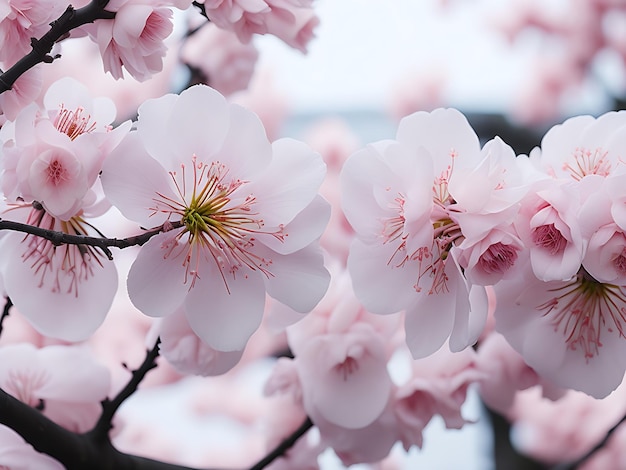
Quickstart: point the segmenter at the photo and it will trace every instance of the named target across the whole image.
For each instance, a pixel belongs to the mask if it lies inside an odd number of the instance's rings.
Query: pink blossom
[[[82,85],[69,78],[55,82],[45,95],[43,110],[33,104],[21,111],[14,122],[9,122],[1,128],[3,167],[0,183],[10,203],[4,206],[3,217],[42,228],[77,235],[98,235],[88,219],[100,215],[111,206],[103,199],[97,179],[103,160],[129,129],[130,121],[111,132],[109,124],[115,117],[115,108],[108,99],[91,99]],[[7,293],[19,309],[40,333],[68,341],[83,341],[94,332],[104,319],[117,289],[117,275],[115,267],[98,248],[73,245],[55,246],[50,240],[15,232],[5,234],[0,242],[3,255],[0,265]]]
[[[484,402],[491,408],[503,414],[507,414],[513,405],[517,392],[539,385],[543,386],[543,396],[555,400],[561,397],[565,391],[556,387],[548,381],[541,378],[506,341],[502,335],[494,332],[481,341],[477,358],[477,369],[484,374],[480,380],[480,395]]]
[[[207,15],[218,27],[234,31],[242,42],[249,43],[253,34],[272,34],[280,38],[286,43],[302,52],[306,52],[307,45],[313,36],[313,30],[319,22],[308,1],[280,0],[205,0],[204,4]]]
[[[314,37],[314,29],[319,25],[319,20],[315,13],[310,7],[306,8],[293,8],[292,3],[288,0],[266,0],[271,8],[271,12],[265,15],[265,23],[268,33],[276,36],[282,40],[287,44],[303,53],[307,53],[307,47],[309,43]]]
[[[569,390],[562,398],[555,401],[545,399],[537,388],[522,392],[516,397],[515,404],[509,414],[512,425],[512,440],[516,448],[521,452],[543,462],[557,463],[570,461],[580,457],[602,440],[606,433],[625,414],[624,386],[620,386],[614,393],[600,401],[583,393]],[[609,440],[608,444],[580,468],[595,468],[599,469],[620,468],[620,465],[612,465],[613,462],[623,460],[623,449],[619,449],[619,444],[623,438],[623,426],[619,427],[617,433]]]
[[[21,109],[34,101],[40,94],[42,87],[42,71],[40,67],[35,67],[30,69],[20,76],[13,85],[10,90],[0,94],[0,110],[7,120],[14,121]]]
[[[344,213],[357,234],[348,258],[348,267],[353,278],[355,293],[368,311],[384,314],[407,309],[405,326],[409,347],[416,358],[426,356],[437,350],[448,338],[453,351],[461,350],[476,340],[486,320],[487,304],[483,287],[469,286],[459,264],[459,245],[464,239],[464,230],[469,231],[468,236],[489,231],[469,222],[482,218],[487,226],[494,217],[499,221],[510,216],[506,210],[515,205],[515,198],[519,199],[519,191],[512,191],[502,182],[503,168],[490,169],[487,161],[491,158],[498,160],[498,153],[508,154],[510,150],[503,143],[495,142],[481,151],[477,137],[465,118],[456,110],[437,109],[431,113],[419,112],[405,118],[400,123],[396,141],[383,141],[372,144],[352,155],[345,164],[342,173],[342,189]],[[489,199],[502,188],[506,197]],[[476,214],[476,219],[468,219],[465,214]],[[477,179],[468,178],[474,170]]]
[[[0,61],[11,65],[31,50],[31,38],[39,38],[49,30],[49,23],[58,17],[67,6],[68,2],[47,0],[38,1],[26,0],[1,0],[0,5]]]
[[[624,310],[626,303],[626,293],[623,286],[598,282],[582,269],[570,280],[544,282],[536,278],[528,266],[516,279],[502,281],[495,286],[498,302],[496,313],[496,328],[533,369],[543,378],[549,380],[560,387],[579,390],[598,398],[605,397],[621,383],[626,369],[626,340]]]
[[[126,0],[119,5],[111,5],[107,8],[116,13],[114,20],[98,20],[91,26],[84,27],[92,38],[98,45],[102,58],[105,71],[110,73],[114,78],[119,79],[123,77],[122,66],[137,80],[144,81],[163,69],[163,61],[167,48],[163,42],[173,31],[172,10],[160,4],[144,0]]]
[[[543,180],[536,184],[522,202],[519,215],[515,221],[515,227],[520,238],[528,249],[534,275],[543,281],[564,280],[571,279],[579,270],[585,251],[585,242],[582,236],[578,214],[581,203],[580,197],[582,185],[575,181],[567,182],[560,180]]]
[[[413,445],[422,447],[422,432],[434,415],[441,415],[448,429],[460,429],[467,421],[461,416],[461,407],[465,401],[467,390],[470,385],[484,376],[476,367],[474,353],[470,348],[458,353],[452,353],[444,347],[429,357],[414,361],[412,375],[410,379],[394,392],[393,409],[398,423],[397,427],[400,439],[406,451]]]
[[[210,24],[205,24],[184,42],[181,51],[181,58],[188,65],[198,69],[206,78],[206,82],[225,96],[247,88],[255,68],[258,57],[258,51],[252,43],[242,44],[232,32],[218,28]]]
[[[344,334],[330,334],[319,336],[310,340],[297,356],[298,370],[303,389],[304,408],[315,423],[320,415],[324,420],[342,427],[352,429],[362,428],[369,425],[376,420],[385,408],[390,395],[392,383],[387,371],[387,356],[382,338],[368,325],[361,323],[353,326]]]
[[[109,394],[110,380],[108,370],[94,361],[86,348],[74,346],[49,346],[38,350],[30,344],[23,343],[15,345],[10,345],[0,348],[0,387],[8,393],[30,406],[40,409],[42,413],[60,425],[74,432],[86,432],[93,427],[101,412],[100,402]]]
[[[64,78],[51,85],[45,95],[43,109],[33,104],[19,112],[15,120],[3,126],[0,135],[3,145],[2,150],[4,159],[1,183],[5,195],[11,200],[38,201],[50,215],[67,222],[86,204],[92,202],[95,196],[91,188],[95,183],[103,161],[109,152],[129,129],[130,122],[111,132],[110,124],[115,118],[115,105],[107,98],[92,98],[84,85],[71,78]]]
[[[164,317],[182,306],[193,331],[213,348],[224,352],[241,350],[261,322],[266,293],[299,312],[310,311],[325,293],[329,278],[316,242],[328,221],[328,205],[316,195],[325,171],[320,157],[303,144],[287,138],[269,144],[257,116],[228,102],[218,93],[206,86],[195,86],[180,93],[145,102],[139,109],[138,131],[130,134],[107,160],[102,176],[105,193],[124,215],[146,227],[169,223],[182,226],[157,235],[142,247],[129,273],[128,286],[131,301],[149,316]]]
[[[161,354],[179,373],[206,376],[221,375],[234,367],[241,358],[243,351],[233,351],[225,352],[213,349],[202,341],[194,332],[189,325],[183,310],[179,308],[175,313],[162,319],[158,327],[161,343],[159,349]]]

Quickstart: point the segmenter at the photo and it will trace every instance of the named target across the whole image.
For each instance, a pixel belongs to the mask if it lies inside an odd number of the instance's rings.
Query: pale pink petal
[[[102,266],[92,263],[93,273],[85,278],[80,278],[77,283],[77,291],[70,287],[76,281],[72,275],[63,271],[49,272],[40,286],[41,275],[36,274],[31,265],[32,261],[24,261],[20,255],[27,249],[22,243],[23,235],[17,233],[5,235],[0,248],[7,260],[3,270],[6,291],[15,304],[19,306],[21,312],[39,332],[45,335],[69,341],[82,341],[91,336],[102,323],[109,310],[118,287],[117,271],[113,262],[103,259]],[[69,248],[77,250],[72,256],[79,257],[76,246]],[[60,290],[56,283],[58,279],[60,283]],[[6,253],[14,253],[8,257]],[[55,261],[59,262],[59,255]]]
[[[419,264],[412,262],[408,262],[401,266],[396,266],[389,263],[397,250],[391,245],[380,245],[370,246],[356,239],[352,244],[348,260],[348,268],[353,281],[354,292],[367,310],[373,313],[394,313],[400,311],[416,299],[417,294],[414,287],[419,274]]]
[[[253,194],[264,195],[258,198],[258,209],[263,215],[263,221],[267,227],[277,227],[281,224],[285,225],[292,221],[296,215],[312,202],[317,193],[326,173],[326,166],[320,156],[304,143],[291,139],[284,138],[272,143],[273,158],[271,163],[264,174],[250,184],[250,189]]]
[[[47,382],[39,391],[41,398],[59,400],[69,402],[91,402],[98,403],[106,398],[110,390],[111,383],[109,370],[104,366],[96,362],[94,358],[88,349],[75,346],[50,345],[40,350],[40,362],[44,370],[54,371],[54,379]]]
[[[260,233],[255,236],[259,241],[276,252],[282,254],[288,254],[307,246],[315,241],[321,236],[329,221],[331,208],[327,201],[319,195],[288,224],[282,230],[283,236],[279,238],[271,234]]]
[[[179,161],[186,162],[195,154],[200,160],[208,163],[213,160],[214,156],[223,145],[231,122],[230,110],[225,98],[216,91],[203,85],[197,85],[185,90],[178,96],[167,122],[167,133],[171,139],[170,147],[175,151]],[[139,131],[144,139],[151,139],[153,134],[144,132],[146,128],[138,126]],[[158,159],[157,150],[151,148],[150,153]],[[178,169],[177,166],[165,168]]]
[[[298,371],[301,378],[304,396],[305,408],[314,407],[325,419],[334,424],[351,429],[364,427],[370,424],[381,415],[387,404],[391,390],[391,381],[387,371],[387,360],[382,339],[367,325],[362,324],[343,335],[335,335],[319,336],[312,339],[297,358],[301,363]]]
[[[161,321],[159,329],[161,341],[159,351],[177,371],[183,374],[191,374],[205,376],[214,376],[223,374],[233,368],[241,358],[244,350],[227,352],[215,350],[202,341],[193,331],[189,325],[183,309],[178,309],[175,313],[166,317]]]
[[[397,140],[415,151],[423,146],[432,156],[436,175],[440,174],[450,162],[450,157],[453,152],[456,156],[455,165],[460,165],[464,167],[474,167],[480,162],[480,146],[478,138],[463,114],[455,109],[447,109],[439,108],[430,113],[424,112],[417,112],[402,119],[398,127]]]
[[[181,306],[190,288],[184,281],[186,271],[183,265],[183,256],[175,256],[176,249],[171,246],[178,243],[175,239],[178,229],[152,237],[140,250],[129,272],[127,283],[129,295],[134,305],[146,315],[156,317],[164,316],[172,313]],[[179,248],[184,250],[185,239],[183,239]]]
[[[195,287],[190,290],[185,300],[184,306],[190,326],[199,337],[215,350],[227,352],[243,350],[249,338],[260,325],[263,314],[265,302],[265,289],[262,274],[242,268],[233,279],[230,275],[227,279],[228,290],[223,282],[220,282],[220,275],[213,267],[203,278],[197,279]]]
[[[101,177],[103,188],[108,199],[121,211],[124,216],[146,228],[156,227],[166,221],[167,214],[153,210],[157,205],[154,198],[158,193],[170,199],[176,199],[171,187],[172,180],[168,178],[166,170],[155,160],[146,153],[136,132],[131,132],[123,140],[104,162]]]
[[[318,245],[309,245],[301,250],[285,255],[274,253],[270,250],[264,251],[259,250],[259,254],[272,261],[270,266],[271,276],[264,277],[265,284],[269,295],[284,304],[301,313],[306,313],[312,310],[322,298],[327,291],[330,281],[330,275],[324,266],[324,256]]]
[[[262,123],[258,116],[245,108],[232,104],[229,109],[230,113],[230,128],[220,149],[213,158],[227,165],[232,173],[242,180],[246,180],[252,176],[257,177],[260,171],[265,170],[272,160],[272,148]]]
[[[388,140],[376,146],[369,146],[353,154],[345,163],[341,172],[342,205],[346,218],[362,240],[375,241],[380,236],[382,229],[382,221],[394,216],[395,212],[389,208],[379,204],[379,197],[375,187],[389,192],[389,197],[394,198],[401,192],[405,192],[405,187],[401,182],[400,176],[392,172],[388,162],[384,161],[383,152],[389,147],[397,145]]]
[[[453,289],[459,287],[452,281],[448,293],[430,294],[424,293],[417,302],[406,310],[405,319],[406,343],[414,359],[424,358],[438,350],[446,341],[449,337],[454,325],[457,296]]]

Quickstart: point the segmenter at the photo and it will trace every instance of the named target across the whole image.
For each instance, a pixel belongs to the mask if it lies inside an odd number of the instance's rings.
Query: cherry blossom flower
[[[212,22],[221,28],[234,31],[242,42],[249,43],[253,34],[273,34],[292,47],[305,53],[308,42],[313,38],[313,30],[319,22],[311,7],[311,2],[305,1],[281,0],[204,0],[204,5],[207,15]]]
[[[0,182],[8,201],[3,207],[3,217],[45,229],[76,235],[102,235],[88,220],[105,212],[111,206],[104,199],[97,178],[103,160],[129,129],[130,121],[111,132],[109,124],[115,117],[115,108],[108,99],[91,99],[84,87],[68,77],[54,83],[45,95],[43,110],[33,104],[21,111],[14,122],[9,121],[1,129],[3,170]],[[90,336],[104,320],[117,289],[117,274],[114,264],[105,259],[104,253],[95,248],[72,245],[55,246],[50,240],[13,232],[4,234],[0,243],[1,256],[0,271],[5,281],[5,290],[16,306],[40,333],[68,341],[81,341]]]
[[[221,375],[234,367],[240,361],[243,351],[230,351],[226,352],[213,349],[199,338],[190,327],[183,310],[179,308],[175,313],[164,318],[158,324],[159,337],[162,339],[159,348],[160,353],[180,374],[191,374],[203,376]]]
[[[461,269],[479,266],[500,278],[515,264],[520,243],[511,227],[527,185],[517,174],[513,151],[499,139],[490,142],[481,150],[477,137],[465,118],[455,109],[439,109],[430,113],[418,112],[401,120],[396,140],[377,142],[353,154],[346,163],[342,172],[343,208],[358,237],[351,247],[348,263],[357,296],[370,312],[385,314],[406,309],[407,342],[415,358],[423,357],[435,352],[448,338],[452,351],[459,351],[476,341],[486,319],[487,303],[484,288],[470,284]],[[497,236],[495,229],[512,232],[510,236]],[[496,265],[492,262],[495,256],[503,259]],[[471,255],[467,250],[478,247],[478,251]],[[485,275],[480,282],[488,282]]]
[[[461,407],[465,401],[469,386],[484,377],[483,373],[477,369],[475,355],[473,349],[466,349],[457,353],[452,353],[446,348],[442,348],[428,357],[412,362],[412,373],[410,379],[395,390],[393,404],[393,410],[397,420],[397,431],[401,442],[406,450],[415,445],[421,448],[423,443],[422,436],[422,431],[435,415],[440,415],[448,429],[459,429],[468,421],[461,415]]]
[[[317,241],[328,220],[328,204],[316,195],[326,170],[321,158],[302,143],[287,138],[269,144],[257,116],[235,105],[229,105],[219,93],[199,84],[179,94],[145,102],[139,109],[138,130],[127,137],[106,162],[102,176],[105,194],[124,215],[146,227],[169,224],[172,229],[154,237],[142,247],[129,273],[128,288],[132,302],[147,315],[163,318],[182,306],[193,331],[212,348],[225,352],[241,350],[261,322],[266,293],[299,312],[309,312],[326,292],[329,279]]]
[[[188,65],[198,69],[206,78],[206,83],[210,85],[224,95],[229,95],[237,91],[246,89],[254,72],[259,53],[252,43],[242,44],[232,32],[218,28],[214,25],[206,24],[185,40],[180,52],[182,60]]]
[[[114,78],[119,79],[123,77],[122,67],[128,71],[133,78],[140,81],[144,81],[163,69],[163,61],[167,48],[163,41],[173,32],[172,11],[165,2],[155,2],[144,0],[121,0],[107,4],[107,10],[116,12],[115,18],[111,20],[100,20],[83,27],[98,46],[101,54],[105,71],[110,73]]]
[[[1,182],[4,194],[11,201],[38,201],[51,216],[67,221],[77,213],[84,204],[93,203],[95,196],[91,188],[95,183],[105,157],[130,128],[130,121],[112,131],[110,124],[115,118],[115,105],[107,98],[92,98],[86,87],[72,78],[67,77],[57,81],[49,87],[44,97],[42,110],[34,103],[21,111],[14,121],[10,121],[1,128],[0,135],[3,156]]]
[[[612,112],[598,117],[582,116],[570,119],[548,131],[542,141],[541,149],[531,153],[530,161],[548,177],[537,180],[522,202],[515,226],[520,237],[530,252],[529,263],[519,275],[495,286],[499,305],[496,311],[496,328],[539,375],[561,387],[579,390],[596,397],[605,397],[622,381],[626,367],[626,361],[622,360],[626,346],[626,293],[623,278],[622,258],[626,248],[623,217],[624,189],[623,143],[626,136],[626,112]]]
[[[42,0],[38,1],[26,0],[1,0],[0,5],[0,61],[11,65],[31,50],[31,38],[40,38],[49,28],[49,23],[60,15],[69,3],[64,1]]]
[[[86,432],[94,426],[101,412],[100,402],[109,394],[110,378],[108,370],[96,362],[86,348],[77,346],[50,346],[40,349],[26,343],[0,347],[0,387],[8,393],[28,405],[36,408],[58,424],[74,432]]]
[[[542,395],[553,400],[559,399],[566,391],[555,386],[549,381],[541,378],[508,343],[502,335],[492,331],[480,344],[477,357],[477,369],[483,374],[479,382],[480,386],[479,391],[482,399],[489,407],[503,414],[507,414],[512,406],[519,391],[525,390],[538,385],[542,386]]]
[[[624,306],[626,302],[626,292],[623,286],[598,282],[583,269],[571,280],[542,282],[529,269],[518,279],[501,282],[495,286],[498,302],[496,313],[496,328],[523,357],[525,362],[541,376],[561,387],[579,390],[598,398],[606,396],[621,383],[626,369],[626,351]]]

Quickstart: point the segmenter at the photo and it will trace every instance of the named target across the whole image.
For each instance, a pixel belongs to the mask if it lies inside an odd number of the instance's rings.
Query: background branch
[[[296,429],[293,433],[284,440],[272,451],[265,457],[256,464],[249,469],[251,470],[262,470],[276,459],[284,455],[309,429],[313,427],[313,423],[308,416],[300,427]]]
[[[96,425],[88,434],[93,439],[97,442],[108,440],[108,434],[112,426],[112,420],[115,413],[123,402],[134,393],[145,376],[149,371],[157,367],[156,359],[159,355],[159,350],[160,338],[157,338],[154,347],[150,350],[146,350],[146,356],[142,364],[136,370],[132,371],[132,375],[130,380],[122,390],[111,400],[107,399],[102,402],[102,413]]]
[[[0,75],[0,93],[10,90],[13,85],[18,78],[29,69],[42,62],[51,62],[56,58],[49,55],[55,43],[60,39],[67,35],[71,30],[88,23],[91,23],[99,19],[111,19],[115,17],[115,13],[104,10],[110,0],[93,0],[86,6],[77,10],[70,5],[58,19],[52,22],[50,30],[39,39],[31,38],[31,44],[32,48],[31,52],[22,58],[5,72]]]
[[[179,228],[183,226],[182,222],[167,222],[160,226],[138,235],[121,239],[101,237],[92,237],[80,235],[73,235],[62,232],[46,229],[22,223],[0,219],[0,230],[11,230],[29,234],[49,240],[56,246],[63,244],[84,245],[97,247],[103,251],[111,261],[113,259],[112,255],[108,247],[116,247],[121,249],[133,246],[140,246],[146,243],[149,239],[158,234],[172,229]]]

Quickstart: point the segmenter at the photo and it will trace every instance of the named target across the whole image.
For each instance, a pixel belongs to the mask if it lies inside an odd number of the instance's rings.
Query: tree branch
[[[30,52],[11,67],[5,72],[0,75],[0,93],[10,90],[13,85],[18,78],[29,69],[42,62],[51,62],[56,58],[49,55],[55,43],[66,35],[73,29],[85,24],[94,22],[99,19],[111,19],[115,17],[115,13],[104,10],[109,0],[93,0],[86,6],[76,10],[70,5],[58,19],[52,22],[50,30],[39,39],[31,38],[31,44],[32,48]]]
[[[138,235],[122,239],[101,237],[92,237],[80,235],[73,235],[62,232],[46,229],[22,223],[0,219],[0,230],[11,230],[29,234],[43,238],[50,241],[57,246],[64,244],[82,245],[93,246],[102,250],[110,260],[114,259],[108,247],[114,247],[122,249],[132,246],[140,246],[146,243],[149,239],[158,234],[173,229],[183,227],[183,222],[167,222],[160,226]]]
[[[10,312],[10,310],[13,305],[12,300],[8,297],[6,297],[6,302],[2,313],[0,317],[0,335],[2,334],[4,321],[8,316]]]
[[[159,355],[159,350],[160,338],[157,338],[154,347],[146,352],[146,356],[142,364],[136,370],[132,371],[132,375],[130,380],[122,390],[111,400],[107,399],[102,402],[102,413],[96,425],[88,434],[93,439],[97,442],[108,440],[108,434],[112,426],[112,420],[115,413],[122,403],[136,391],[140,383],[148,372],[157,367],[156,359]]]
[[[300,438],[311,428],[313,427],[313,423],[308,416],[300,427],[296,429],[293,433],[284,440],[272,451],[248,470],[262,470],[276,459],[284,455],[296,442]]]

